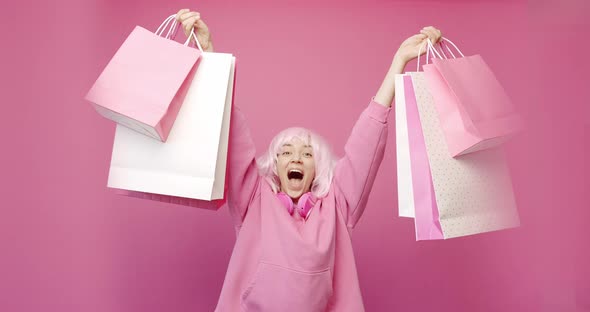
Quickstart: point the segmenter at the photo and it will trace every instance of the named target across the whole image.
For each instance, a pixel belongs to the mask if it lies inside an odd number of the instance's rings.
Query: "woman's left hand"
[[[421,46],[422,46],[421,54],[425,53],[427,45],[427,39],[429,38],[433,43],[437,43],[442,37],[442,32],[433,27],[425,27],[420,32],[420,34],[415,35],[405,40],[400,46],[396,53],[390,68],[385,78],[374,99],[376,102],[390,108],[395,92],[395,76],[404,72],[404,68],[409,61],[417,57]]]
[[[405,64],[406,63],[417,57],[421,46],[422,48],[420,55],[424,54],[427,49],[427,39],[429,38],[433,44],[437,43],[442,37],[441,31],[431,26],[423,28],[420,33],[410,37],[403,42],[396,53],[395,57],[397,58]]]

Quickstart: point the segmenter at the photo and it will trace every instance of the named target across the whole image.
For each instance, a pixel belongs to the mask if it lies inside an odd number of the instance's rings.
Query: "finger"
[[[197,17],[191,17],[186,19],[182,22],[183,28],[190,30],[195,24],[199,18]]]
[[[437,35],[433,29],[429,28],[426,31],[427,34],[432,43],[435,44],[437,41]]]
[[[201,15],[197,12],[186,12],[181,15],[179,19],[179,22],[183,23],[185,20],[196,16],[198,17]]]
[[[428,27],[425,27],[421,30],[424,30],[430,34],[432,34],[436,33],[437,29],[431,26],[426,26]]]
[[[426,29],[431,35],[430,37],[434,39],[430,39],[435,43],[439,42],[442,37],[442,32],[438,29],[434,27],[430,26],[429,27],[425,27],[425,31]]]
[[[182,9],[178,11],[176,15],[176,20],[180,22],[180,19],[181,15],[190,11],[189,9]]]
[[[421,30],[421,34],[422,34],[427,37],[425,39],[427,38],[434,42],[433,39],[432,35],[431,34],[428,30],[423,29]]]
[[[190,33],[191,29],[195,26],[194,25],[198,18],[196,17],[192,17],[187,19],[182,22],[183,27],[186,33]]]
[[[197,12],[187,12],[182,15],[181,16],[179,20],[182,23],[186,20],[190,18],[196,17],[200,17],[200,14]]]
[[[412,36],[412,40],[417,44],[421,44],[424,40],[425,39],[429,37],[424,34],[417,34]]]

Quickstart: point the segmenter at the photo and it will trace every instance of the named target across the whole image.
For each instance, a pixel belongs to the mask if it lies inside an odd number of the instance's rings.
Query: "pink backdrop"
[[[117,196],[105,188],[115,125],[99,116],[82,97],[135,24],[154,30],[166,16],[185,6],[199,10],[213,32],[216,51],[235,53],[239,63],[235,104],[241,106],[249,120],[257,148],[261,152],[276,132],[293,124],[311,128],[329,140],[339,156],[353,124],[379,86],[400,41],[427,25],[437,26],[467,54],[480,53],[495,71],[528,123],[528,131],[511,142],[507,148],[522,224],[521,228],[444,241],[415,242],[413,221],[397,217],[394,119],[392,114],[387,152],[366,211],[354,234],[354,246],[366,311],[590,311],[589,205],[583,198],[588,189],[590,145],[590,106],[584,94],[588,87],[587,26],[581,20],[589,11],[584,1],[561,1],[550,6],[546,1],[527,6],[527,1],[269,1],[68,1],[9,2],[1,11],[4,33],[1,55],[2,120],[0,248],[0,311],[212,311],[216,304],[235,238],[228,211],[214,212]]]

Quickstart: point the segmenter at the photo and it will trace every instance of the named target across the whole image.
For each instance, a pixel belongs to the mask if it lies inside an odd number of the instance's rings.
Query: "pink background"
[[[581,20],[590,12],[584,1],[534,1],[533,6],[525,1],[254,1],[61,1],[11,1],[0,10],[4,28],[1,55],[2,121],[0,247],[0,311],[212,311],[217,301],[235,238],[227,210],[215,212],[118,196],[105,187],[115,126],[100,116],[82,98],[121,43],[136,24],[154,30],[166,16],[185,6],[199,10],[213,32],[216,51],[235,53],[239,63],[235,104],[240,106],[248,118],[257,148],[261,153],[277,131],[292,125],[306,126],[325,136],[339,156],[355,119],[375,93],[400,42],[424,26],[436,25],[467,54],[480,53],[499,77],[527,121],[529,130],[506,146],[522,223],[521,228],[443,241],[415,242],[413,220],[397,217],[394,118],[391,114],[390,135],[384,160],[365,213],[355,231],[353,241],[366,311],[590,311],[590,241],[589,236],[590,205],[583,197],[588,191],[590,144],[590,110],[587,99],[588,45],[587,25]],[[406,68],[414,71],[415,62]]]

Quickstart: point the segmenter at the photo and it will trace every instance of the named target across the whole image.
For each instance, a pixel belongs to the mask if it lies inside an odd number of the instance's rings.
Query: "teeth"
[[[302,174],[302,171],[295,169],[291,170],[290,169],[289,173],[293,172],[297,172]]]

